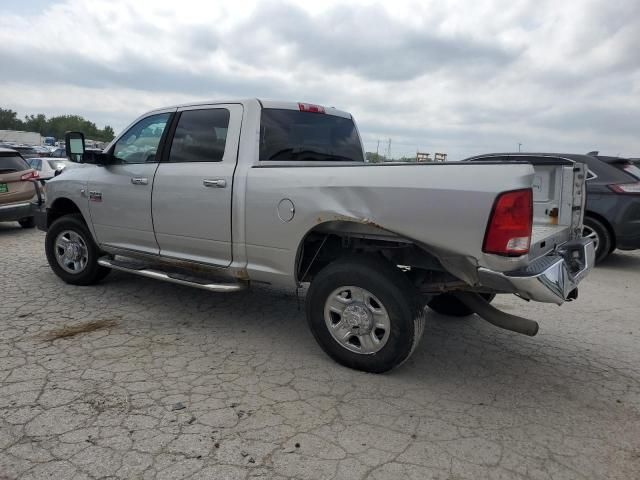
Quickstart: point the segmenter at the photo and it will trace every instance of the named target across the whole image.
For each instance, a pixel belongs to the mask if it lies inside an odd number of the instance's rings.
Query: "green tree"
[[[108,138],[103,139],[106,141],[110,141],[115,137],[115,133],[112,127],[108,125],[106,125],[103,130],[103,135]]]
[[[0,129],[15,130],[22,130],[24,126],[22,121],[17,117],[17,112],[10,109],[4,109],[0,108]]]
[[[47,127],[47,120],[45,114],[39,114],[35,116],[34,115],[26,116],[23,123],[24,125],[24,130],[29,131],[39,132],[42,136],[50,136],[46,133]]]
[[[379,163],[383,162],[387,160],[385,156],[379,154],[374,152],[366,152],[365,154],[365,158],[367,162],[372,163]]]
[[[55,116],[47,118],[44,114],[30,115],[25,117],[24,121],[20,120],[17,115],[13,110],[0,108],[0,129],[24,130],[38,132],[43,136],[52,136],[59,139],[64,137],[65,132],[70,131],[80,131],[84,133],[86,138],[94,140],[105,141],[110,141],[115,137],[113,127],[106,125],[103,129],[99,129],[94,122],[89,121],[82,117],[77,115],[65,115]]]

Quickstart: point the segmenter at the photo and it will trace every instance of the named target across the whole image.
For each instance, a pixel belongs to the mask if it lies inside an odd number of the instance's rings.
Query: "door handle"
[[[204,179],[202,184],[206,187],[225,188],[227,183],[225,179]]]
[[[144,177],[132,177],[131,179],[131,183],[135,185],[147,185],[148,183],[148,179]]]

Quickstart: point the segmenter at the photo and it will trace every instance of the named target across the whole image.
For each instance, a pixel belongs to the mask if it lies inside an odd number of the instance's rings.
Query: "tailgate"
[[[531,259],[547,253],[566,241],[580,237],[585,197],[585,168],[583,164],[564,159],[537,157],[527,158],[523,156],[522,160],[526,160],[533,165],[535,172],[533,183],[534,212],[532,241],[530,251]]]

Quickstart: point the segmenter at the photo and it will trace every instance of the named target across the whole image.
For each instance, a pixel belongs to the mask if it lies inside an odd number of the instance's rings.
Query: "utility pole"
[[[518,152],[521,152],[521,149],[522,143],[518,143]]]
[[[376,155],[376,161],[379,157],[379,151],[380,141],[379,138],[377,142]]]
[[[391,156],[391,143],[392,141],[390,137],[388,140],[387,156],[387,160],[390,160]]]

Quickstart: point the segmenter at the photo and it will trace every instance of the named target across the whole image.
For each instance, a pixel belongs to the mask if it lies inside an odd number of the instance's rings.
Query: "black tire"
[[[425,315],[416,290],[407,277],[396,267],[384,260],[376,257],[354,256],[334,261],[319,272],[312,281],[306,297],[306,308],[307,320],[314,336],[321,347],[335,361],[347,367],[373,373],[382,373],[400,365],[409,358],[421,338],[424,328]],[[344,286],[351,286],[367,290],[378,299],[386,311],[389,322],[389,330],[382,347],[374,353],[363,354],[350,351],[333,337],[325,320],[325,305],[332,293]]]
[[[18,222],[22,228],[28,229],[29,228],[34,228],[35,226],[35,218],[33,217],[29,217],[22,219],[18,220]]]
[[[63,216],[54,221],[47,232],[45,242],[45,247],[47,259],[50,266],[56,275],[67,283],[75,285],[91,285],[97,283],[109,274],[111,269],[98,265],[97,260],[101,255],[100,251],[80,214],[72,214]],[[56,257],[55,248],[55,243],[58,235],[65,231],[72,231],[81,237],[86,247],[88,259],[85,268],[77,273],[71,273],[63,269]]]
[[[431,309],[440,314],[455,317],[462,317],[469,316],[475,313],[452,294],[441,294],[432,298],[427,304]],[[490,302],[495,298],[494,294],[481,293],[480,295],[486,300]]]
[[[587,236],[593,239],[596,245],[595,258],[595,262],[598,263],[602,262],[615,248],[610,232],[607,228],[601,221],[587,215],[584,219],[584,228],[585,226],[584,236]]]

